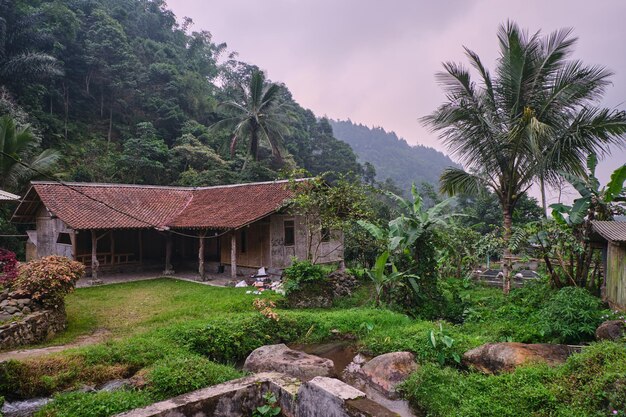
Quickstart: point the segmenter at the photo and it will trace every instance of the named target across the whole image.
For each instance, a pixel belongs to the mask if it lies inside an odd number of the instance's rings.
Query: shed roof
[[[593,231],[595,232],[607,240],[615,242],[626,242],[626,222],[616,221],[593,221],[592,223]]]
[[[5,191],[4,190],[0,190],[0,201],[17,201],[21,198],[19,196]]]
[[[195,188],[113,184],[35,182],[14,214],[13,221],[20,222],[33,222],[41,204],[70,227],[77,230],[94,229],[185,228],[224,229],[239,228],[279,210],[294,194],[287,186],[287,181],[270,182],[255,183]]]

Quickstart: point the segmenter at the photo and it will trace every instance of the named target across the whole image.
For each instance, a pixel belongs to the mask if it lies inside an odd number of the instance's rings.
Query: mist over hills
[[[376,169],[378,182],[390,178],[403,190],[408,190],[413,182],[419,185],[422,181],[438,185],[440,174],[447,166],[457,166],[448,156],[432,148],[420,145],[414,146],[409,145],[403,138],[399,138],[394,132],[388,132],[380,127],[370,127],[360,124],[356,124],[349,120],[345,121],[339,120],[330,120],[334,135],[338,139],[349,144],[357,155],[361,163],[370,162]]]

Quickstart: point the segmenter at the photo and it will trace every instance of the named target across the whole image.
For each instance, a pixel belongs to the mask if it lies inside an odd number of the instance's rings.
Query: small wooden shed
[[[592,225],[594,234],[603,242],[603,251],[605,278],[605,284],[604,297],[613,307],[621,309],[626,309],[626,222],[620,221],[593,221]]]

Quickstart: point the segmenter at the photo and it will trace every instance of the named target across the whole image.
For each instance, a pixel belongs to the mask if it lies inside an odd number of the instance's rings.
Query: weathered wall
[[[36,343],[48,340],[58,333],[66,328],[66,316],[64,307],[56,310],[40,310],[23,317],[20,321],[15,321],[0,325],[0,350],[9,349],[24,345]]]
[[[605,293],[608,301],[617,307],[622,309],[626,309],[626,244],[618,245],[613,243],[609,243],[607,253],[607,264]]]
[[[245,267],[258,268],[262,266],[271,267],[270,252],[270,238],[269,234],[270,224],[269,219],[266,218],[237,231],[236,232],[237,266]],[[222,263],[231,264],[231,234],[226,234],[220,238],[222,240],[220,245],[221,251],[220,259]],[[247,247],[245,252],[243,252],[242,237],[242,230],[245,230],[247,237]]]
[[[301,216],[281,215],[273,215],[271,218],[271,248],[272,266],[278,268],[283,268],[291,265],[291,261],[294,256],[300,259],[308,259],[310,250],[312,259],[317,263],[325,263],[338,262],[343,259],[343,234],[339,231],[332,231],[331,238],[328,242],[322,242],[320,233],[316,232],[309,243],[308,225],[305,218]],[[292,246],[284,246],[284,222],[288,220],[293,220],[295,224],[295,244]]]
[[[36,244],[37,248],[37,258],[52,255],[59,255],[74,259],[73,244],[66,244],[56,243],[60,233],[68,233],[72,243],[75,239],[74,231],[67,227],[67,225],[58,218],[53,218],[43,205],[37,213],[36,222],[37,240]]]

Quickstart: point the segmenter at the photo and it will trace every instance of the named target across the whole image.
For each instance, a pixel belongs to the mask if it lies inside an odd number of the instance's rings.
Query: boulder
[[[610,321],[605,321],[596,329],[595,336],[597,340],[610,340],[615,341],[619,340],[626,335],[626,322],[623,320],[612,320]]]
[[[308,354],[288,348],[285,344],[277,344],[263,346],[253,351],[247,358],[244,364],[244,369],[253,372],[269,372],[273,371],[282,373],[305,380],[309,380],[317,376],[330,376],[333,372],[334,364],[332,360]]]
[[[417,370],[418,366],[412,353],[408,352],[392,352],[375,357],[364,364],[358,372],[359,376],[372,386],[389,398],[393,398],[397,397],[396,390],[397,385],[406,380],[411,373]],[[359,360],[362,358],[354,358]]]
[[[488,374],[514,370],[517,367],[528,363],[541,362],[551,365],[555,365],[563,363],[575,350],[566,345],[551,344],[496,343],[489,343],[466,352],[463,356],[463,364]]]

